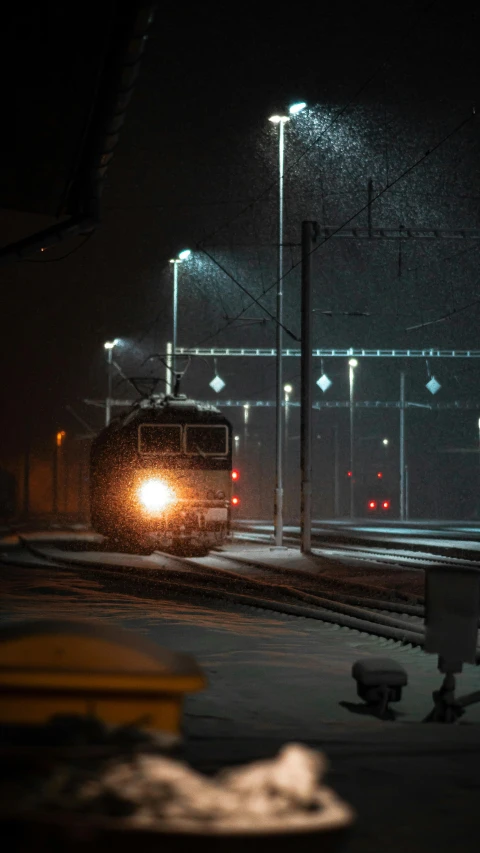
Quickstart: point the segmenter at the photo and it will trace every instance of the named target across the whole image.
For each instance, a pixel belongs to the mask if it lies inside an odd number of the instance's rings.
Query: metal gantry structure
[[[317,348],[312,349],[312,358],[319,358],[430,358],[480,358],[480,350],[452,349],[454,350],[427,348],[422,349],[402,348],[389,349],[385,348]],[[276,357],[276,348],[232,347],[177,347],[176,355],[211,357]],[[282,349],[282,357],[301,357],[301,349],[296,348]]]
[[[322,226],[315,222],[302,223],[302,243],[283,243],[283,197],[279,197],[279,234],[275,245],[278,255],[277,308],[279,313],[277,327],[277,344],[276,348],[256,347],[176,347],[177,329],[176,315],[174,319],[174,343],[168,345],[167,371],[170,375],[176,356],[200,356],[205,358],[244,357],[277,358],[277,385],[275,402],[254,400],[232,401],[216,400],[217,405],[223,407],[275,407],[277,411],[276,437],[277,441],[276,458],[277,480],[275,496],[276,542],[281,544],[283,522],[281,505],[283,488],[281,455],[283,442],[282,358],[302,358],[307,362],[310,373],[313,358],[331,358],[362,359],[367,358],[480,359],[480,350],[457,349],[411,348],[308,348],[307,356],[302,333],[302,348],[283,348],[281,330],[281,304],[283,273],[281,262],[283,248],[302,246],[302,301],[311,279],[311,256],[315,250],[331,239],[360,241],[377,240],[397,241],[434,240],[464,242],[480,240],[480,229],[399,226],[395,228],[373,227],[369,206],[367,227]],[[302,372],[304,389],[302,395],[310,413],[313,409],[350,407],[351,416],[355,407],[400,408],[400,436],[405,436],[405,410],[410,407],[420,407],[428,409],[480,409],[480,404],[473,401],[423,404],[405,401],[405,379],[402,371],[400,400],[392,402],[378,401],[328,401],[314,402],[306,390],[306,368]],[[400,517],[405,517],[408,498],[406,487],[407,468],[405,464],[404,441],[400,441],[402,457],[400,461]],[[106,403],[90,400],[84,402],[106,408],[106,422],[109,423],[111,406],[130,406],[134,401],[111,399],[110,380],[109,391]],[[302,309],[302,325],[307,324],[311,336],[310,316],[312,309],[311,301],[307,296],[308,310]],[[280,175],[283,169],[283,121],[279,141]],[[177,262],[173,262],[175,296],[177,289]],[[303,232],[307,226],[312,229],[307,242]],[[182,260],[190,253],[186,250],[177,257]],[[167,393],[171,391],[171,381],[167,378]],[[307,496],[302,491],[302,506]],[[291,401],[289,407],[299,405]],[[109,364],[109,377],[111,377],[111,364]],[[313,238],[317,241],[313,249]]]

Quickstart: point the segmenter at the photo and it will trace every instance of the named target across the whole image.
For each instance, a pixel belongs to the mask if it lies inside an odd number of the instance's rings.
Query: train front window
[[[157,455],[180,454],[182,450],[181,442],[182,432],[181,425],[143,424],[139,426],[138,443],[138,448],[140,453],[146,455]]]
[[[222,425],[209,426],[203,425],[186,425],[186,453],[192,455],[198,455],[213,456],[226,455],[228,452],[228,434],[227,427]]]

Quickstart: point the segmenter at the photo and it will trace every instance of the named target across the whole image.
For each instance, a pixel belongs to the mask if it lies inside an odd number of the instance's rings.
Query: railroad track
[[[312,535],[313,548],[312,553],[321,557],[352,560],[383,564],[400,569],[407,569],[411,571],[423,571],[429,564],[442,565],[460,568],[476,566],[480,567],[480,551],[471,551],[446,542],[444,546],[422,546],[421,540],[417,543],[386,543],[381,540],[376,542],[366,543],[353,537],[344,537],[337,539],[328,540],[327,544],[323,544],[324,537],[320,534]],[[244,530],[235,532],[235,536],[238,541],[257,542],[264,544],[271,543],[271,536],[267,533]],[[283,541],[292,545],[299,546],[300,534],[286,534]],[[449,550],[454,553],[450,556],[444,552]]]
[[[185,599],[192,603],[213,599],[229,605],[239,605],[328,623],[403,644],[420,647],[424,645],[424,603],[416,596],[401,594],[391,595],[392,591],[367,587],[350,579],[346,582],[338,581],[332,590],[331,579],[305,570],[287,568],[217,551],[206,557],[182,556],[156,551],[150,558],[144,557],[140,566],[136,557],[129,560],[124,554],[121,566],[117,555],[98,552],[94,556],[68,550],[68,542],[61,548],[44,547],[19,537],[23,549],[14,558],[8,557],[9,563],[22,564],[22,553],[31,569],[33,557],[43,569],[48,564],[54,567],[80,570],[86,574],[103,577],[113,583],[121,582],[122,588],[132,588],[157,598],[163,597]],[[476,659],[480,664],[480,647]]]

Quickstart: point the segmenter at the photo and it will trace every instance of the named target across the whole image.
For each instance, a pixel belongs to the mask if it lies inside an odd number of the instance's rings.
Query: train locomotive
[[[238,498],[232,496],[232,485],[237,473],[232,471],[232,426],[216,407],[187,399],[184,395],[164,396],[157,395],[139,402],[132,410],[116,419],[95,438],[92,444],[90,460],[90,498],[92,527],[107,538],[119,549],[143,552],[154,549],[154,541],[166,545],[197,545],[209,547],[224,540],[229,533],[231,520],[231,508],[238,503]]]

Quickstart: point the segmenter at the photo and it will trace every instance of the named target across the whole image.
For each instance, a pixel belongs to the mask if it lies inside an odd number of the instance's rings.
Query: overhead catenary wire
[[[436,5],[437,0],[428,0],[419,11],[415,18],[396,41],[394,46],[375,69],[357,89],[344,106],[338,110],[331,120],[305,149],[289,163],[285,171],[286,176],[295,169],[299,162],[318,145],[318,143],[331,127],[335,125],[382,71],[407,39],[409,39],[417,27],[420,20],[426,14]],[[233,217],[226,221],[218,228],[211,232],[195,244],[197,250],[203,251],[221,269],[220,263],[205,251],[205,243],[210,240],[255,206],[270,192],[278,185],[278,177],[276,177],[254,199],[243,206]],[[196,345],[200,345],[218,334],[242,316],[252,303],[248,304],[241,312],[212,334],[203,339]],[[223,272],[255,302],[256,298],[251,294],[224,268]],[[299,340],[290,330],[284,329],[293,339]],[[160,315],[161,311],[150,325],[152,329]],[[274,282],[264,293],[268,293],[275,285]],[[267,310],[259,305],[263,311]],[[141,340],[147,335],[143,334]]]
[[[360,86],[345,105],[338,111],[317,137],[295,158],[291,162],[284,171],[285,176],[295,169],[299,162],[318,145],[318,143],[327,132],[344,114],[363,93],[382,71],[402,45],[413,33],[422,17],[426,13],[437,4],[437,0],[428,0],[419,12],[413,21],[400,36],[392,49],[377,67]],[[197,249],[202,249],[205,242],[211,239],[234,222],[256,204],[278,185],[279,180],[277,176],[263,191],[232,218],[196,244]]]
[[[398,183],[409,175],[424,162],[444,144],[461,130],[476,117],[476,111],[473,107],[471,112],[457,125],[436,143],[392,181],[386,185],[353,214],[335,228],[319,243],[309,253],[313,254],[324,247],[331,239],[360,215],[369,209],[373,204]],[[195,345],[199,346],[219,333],[241,317],[250,306],[244,308],[233,318],[214,333]],[[255,302],[257,303],[274,288],[279,284],[277,278]],[[293,264],[287,272],[282,276],[282,281],[296,268],[300,266],[301,260]]]

